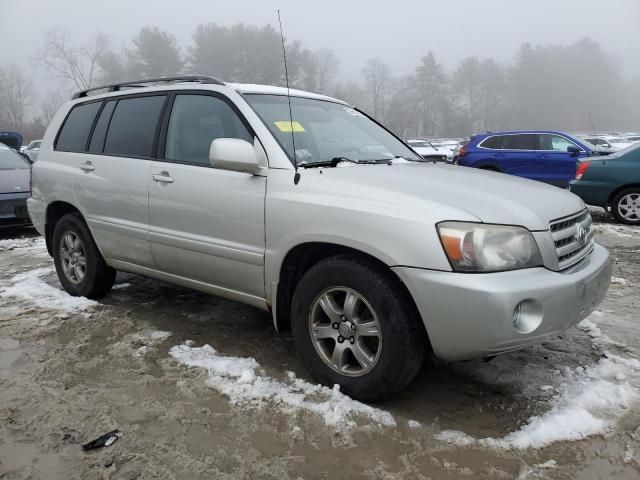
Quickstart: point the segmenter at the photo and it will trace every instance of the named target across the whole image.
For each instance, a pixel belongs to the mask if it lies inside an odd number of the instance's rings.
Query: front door
[[[541,180],[553,185],[561,187],[566,187],[569,181],[574,178],[577,164],[579,157],[575,154],[570,153],[566,148],[571,147],[581,148],[563,136],[556,134],[538,134],[538,155],[543,166],[544,176]]]
[[[152,164],[149,181],[149,201],[151,249],[158,269],[167,273],[208,284],[218,288],[264,299],[264,262],[265,240],[264,211],[266,177],[216,169],[209,164],[209,150],[211,142],[217,138],[239,138],[254,143],[254,134],[228,98],[209,93],[205,94],[192,93],[175,95],[172,105],[169,120],[161,136],[164,141],[160,148],[159,159]]]

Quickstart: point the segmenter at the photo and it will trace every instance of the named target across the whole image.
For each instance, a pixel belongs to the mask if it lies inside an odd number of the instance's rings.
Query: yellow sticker
[[[286,120],[284,121],[278,121],[274,122],[280,131],[288,133],[295,132],[305,132],[305,130],[301,124],[296,121],[292,121]]]

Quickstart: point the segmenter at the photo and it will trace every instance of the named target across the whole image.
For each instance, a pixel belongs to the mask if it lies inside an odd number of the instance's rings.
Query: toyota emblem
[[[587,242],[587,237],[588,233],[585,227],[581,225],[577,227],[577,231],[575,237],[578,242],[581,246],[584,246]]]

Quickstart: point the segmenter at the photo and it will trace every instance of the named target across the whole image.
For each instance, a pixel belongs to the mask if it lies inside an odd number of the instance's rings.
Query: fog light
[[[513,314],[513,326],[519,333],[526,334],[531,333],[539,327],[542,321],[543,315],[542,305],[534,300],[528,299],[520,302],[515,308]]]

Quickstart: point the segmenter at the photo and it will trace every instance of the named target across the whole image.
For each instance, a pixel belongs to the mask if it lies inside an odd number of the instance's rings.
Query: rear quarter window
[[[480,146],[484,148],[491,149],[500,149],[502,144],[502,137],[498,136],[493,136],[488,138],[481,142]]]
[[[66,119],[60,131],[55,145],[55,149],[60,151],[75,152],[83,152],[85,151],[89,135],[97,113],[103,102],[91,102],[93,103],[81,104],[73,107]]]

